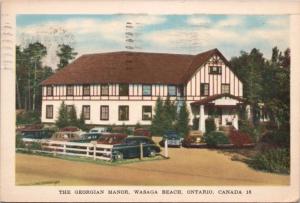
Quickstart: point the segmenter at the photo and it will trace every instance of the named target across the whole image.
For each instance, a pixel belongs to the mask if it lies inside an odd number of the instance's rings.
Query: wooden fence
[[[73,142],[57,141],[53,141],[49,140],[45,141],[28,140],[24,142],[28,145],[29,145],[35,142],[40,144],[41,146],[41,150],[42,152],[51,153],[55,155],[57,154],[64,155],[76,156],[87,157],[93,158],[94,160],[98,159],[110,161],[113,159],[112,154],[112,150],[113,146],[112,145],[108,145],[92,143],[79,143]]]

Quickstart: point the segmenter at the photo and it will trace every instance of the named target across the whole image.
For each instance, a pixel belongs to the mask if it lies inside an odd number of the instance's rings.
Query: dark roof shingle
[[[158,53],[134,52],[117,52],[93,54],[83,55],[70,64],[41,83],[43,85],[50,85],[55,84],[59,85],[70,84],[90,84],[113,83],[129,83],[152,84],[182,84],[188,81],[188,79],[192,76],[196,69],[206,62],[215,53],[221,54],[217,49],[214,49],[197,55],[172,54]]]

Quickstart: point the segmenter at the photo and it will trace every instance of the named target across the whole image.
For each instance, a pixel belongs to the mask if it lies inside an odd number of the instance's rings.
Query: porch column
[[[232,124],[235,129],[238,130],[239,129],[238,122],[238,117],[237,112],[234,116],[233,121],[232,119]]]
[[[203,132],[204,134],[205,130],[205,120],[204,115],[205,117],[204,112],[204,105],[200,105],[200,109],[199,116],[200,114],[199,121],[199,130]]]

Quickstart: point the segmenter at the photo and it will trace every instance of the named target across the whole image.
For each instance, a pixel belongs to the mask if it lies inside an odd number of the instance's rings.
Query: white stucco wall
[[[121,125],[124,123],[127,125],[134,125],[138,122],[143,125],[150,125],[152,121],[146,121],[142,120],[142,105],[152,105],[152,114],[154,111],[155,101],[134,101],[136,102],[128,101],[65,101],[65,105],[74,105],[76,109],[78,118],[80,114],[83,105],[90,105],[90,120],[86,120],[86,124],[104,125],[108,125],[112,124]],[[61,104],[61,101],[43,101],[42,108],[42,122],[49,123],[54,123],[58,116],[59,108]],[[120,105],[129,105],[129,121],[118,121],[118,110]],[[109,105],[109,121],[100,120],[100,105]],[[46,105],[53,105],[53,119],[46,119]]]

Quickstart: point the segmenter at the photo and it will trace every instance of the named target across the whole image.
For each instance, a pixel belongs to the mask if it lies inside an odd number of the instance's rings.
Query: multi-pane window
[[[90,96],[90,85],[83,85],[83,96]]]
[[[209,74],[221,74],[222,73],[222,69],[221,66],[210,66],[209,69]]]
[[[128,96],[129,94],[129,85],[127,84],[120,84],[119,87],[119,96]]]
[[[74,94],[74,86],[72,85],[67,85],[66,88],[66,95],[69,96],[73,96]]]
[[[49,96],[53,96],[53,87],[51,86],[47,86],[46,89],[46,95]]]
[[[221,93],[230,93],[230,85],[228,84],[221,84]]]
[[[209,94],[209,84],[207,83],[201,83],[200,86],[200,95],[203,96],[208,96]]]
[[[151,85],[143,85],[143,96],[151,96],[152,94],[152,89]]]
[[[183,85],[180,85],[178,88],[178,96],[183,97],[184,95],[184,89]]]
[[[101,96],[108,96],[109,94],[109,85],[107,84],[102,84],[101,87]]]
[[[109,120],[109,106],[105,105],[101,106],[100,107],[100,120]]]
[[[53,117],[53,105],[46,105],[46,118],[48,119],[52,119]]]
[[[175,85],[169,85],[168,88],[168,96],[176,96],[176,92],[177,90]]]
[[[129,106],[119,106],[119,120],[122,121],[129,120]]]
[[[142,120],[151,120],[152,118],[152,106],[142,106]]]
[[[90,118],[90,106],[88,105],[84,105],[82,108],[83,117],[85,120],[89,120]]]

